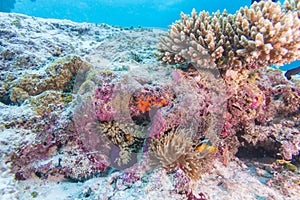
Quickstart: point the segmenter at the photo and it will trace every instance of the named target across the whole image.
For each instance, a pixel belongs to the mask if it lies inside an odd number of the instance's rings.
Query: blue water
[[[28,15],[49,18],[69,19],[73,21],[80,22],[106,23],[115,25],[126,26],[136,26],[159,27],[166,28],[175,20],[179,18],[179,13],[182,11],[189,14],[194,7],[197,11],[204,10],[212,12],[218,10],[222,10],[226,8],[228,12],[233,13],[242,6],[246,5],[250,5],[251,0],[172,0],[34,0],[15,0],[15,4],[11,12],[23,13]],[[12,1],[10,0],[0,0],[1,1]]]
[[[153,27],[166,28],[176,20],[180,18],[180,12],[190,13],[193,7],[198,11],[205,10],[212,12],[225,9],[230,13],[235,13],[241,6],[250,5],[251,0],[151,0],[71,0],[0,0],[0,11],[21,13],[32,16],[47,18],[67,19],[78,22],[106,23],[111,25],[128,27],[133,26]],[[295,62],[284,66],[280,69],[286,70],[300,65],[300,61]]]

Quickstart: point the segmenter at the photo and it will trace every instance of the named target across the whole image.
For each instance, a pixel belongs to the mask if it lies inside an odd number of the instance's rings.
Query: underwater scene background
[[[233,13],[242,6],[251,4],[251,0],[246,0],[236,1],[232,0],[224,1],[213,1],[191,0],[168,0],[164,1],[154,0],[150,1],[144,0],[79,0],[75,2],[71,0],[2,0],[5,2],[15,2],[10,11],[39,17],[50,18],[67,19],[78,22],[106,23],[112,25],[129,27],[132,26],[155,27],[166,28],[178,18],[180,12],[190,13],[193,7],[199,10],[205,10],[212,12],[219,10],[227,9],[229,13]]]
[[[258,200],[300,200],[300,0],[272,1],[236,1],[168,0],[164,1],[102,0],[0,0],[0,200],[16,199],[107,200],[129,199],[170,200]]]
[[[165,29],[179,18],[179,12],[190,13],[193,7],[198,11],[205,10],[209,12],[214,12],[218,10],[222,11],[225,9],[230,13],[234,13],[242,6],[250,5],[252,0],[241,0],[237,1],[233,0],[220,1],[206,0],[168,0],[164,1],[156,0],[151,1],[143,0],[85,0],[83,1],[79,0],[75,2],[71,0],[0,0],[0,12],[11,12],[22,13],[27,15],[46,18],[67,19],[77,22],[106,23],[111,25],[128,27],[132,26],[136,27],[140,26],[145,27],[155,27]],[[300,66],[300,61],[296,61],[292,63],[281,67],[282,70],[287,70],[295,67]]]

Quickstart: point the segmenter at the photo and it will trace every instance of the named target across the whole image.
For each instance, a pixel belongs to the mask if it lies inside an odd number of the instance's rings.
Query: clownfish
[[[199,141],[195,148],[195,152],[196,151],[200,153],[206,150],[206,151],[210,151],[213,152],[217,151],[217,148],[211,145],[209,139],[206,139]]]

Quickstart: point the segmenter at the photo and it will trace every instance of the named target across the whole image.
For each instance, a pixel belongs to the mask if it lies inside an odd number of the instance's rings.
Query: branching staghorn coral
[[[300,5],[300,1],[298,0],[286,0],[284,3],[284,8],[288,10],[298,10],[298,17],[300,17],[300,11],[299,13]]]
[[[218,11],[211,15],[207,12],[201,11],[198,16],[195,10],[192,11],[191,16],[181,13],[181,20],[176,21],[170,28],[166,35],[160,39],[160,44],[159,49],[162,53],[160,59],[167,63],[174,64],[178,63],[189,62],[198,66],[213,67],[211,60],[216,64],[218,69],[238,69],[264,67],[274,64],[279,65],[291,62],[300,58],[300,27],[299,10],[300,4],[298,0],[293,3],[285,2],[285,6],[270,1],[264,2],[254,3],[248,8],[247,6],[239,9],[235,14],[227,14],[225,9],[222,14]]]

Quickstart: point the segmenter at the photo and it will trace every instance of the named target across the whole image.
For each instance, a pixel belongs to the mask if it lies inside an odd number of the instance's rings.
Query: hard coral
[[[61,92],[55,91],[45,91],[45,92],[30,98],[29,101],[35,112],[42,116],[48,113],[55,111],[57,112],[61,110],[62,112],[63,108],[66,108],[67,104],[71,99],[72,101],[72,95],[70,94],[62,94]]]
[[[300,26],[299,11],[299,1],[297,0],[295,4],[289,4],[292,9],[286,9],[279,4],[269,1],[262,1],[252,4],[250,8],[246,7],[241,8],[234,14],[227,14],[225,9],[222,14],[219,11],[211,15],[207,12],[201,11],[198,16],[195,10],[192,11],[191,16],[181,13],[181,20],[176,21],[171,27],[166,36],[162,37],[160,41],[161,60],[168,63],[173,64],[185,62],[190,62],[199,66],[212,67],[211,60],[216,64],[219,69],[236,69],[264,67],[274,64],[278,65],[291,62],[300,58],[300,34],[299,30]]]

